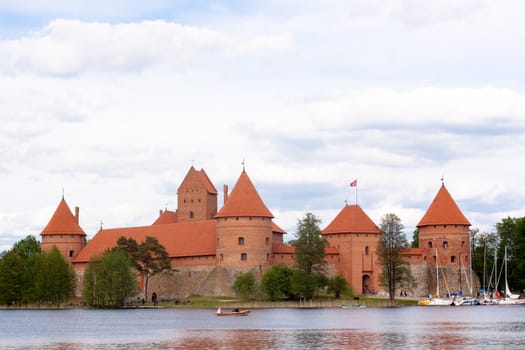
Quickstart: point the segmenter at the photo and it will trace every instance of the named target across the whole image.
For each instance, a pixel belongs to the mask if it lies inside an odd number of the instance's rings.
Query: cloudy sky
[[[408,0],[278,0],[253,1],[137,0],[90,1],[72,0],[0,0],[0,251],[29,234],[38,235],[49,220],[64,193],[70,207],[80,206],[80,223],[90,239],[99,228],[152,224],[161,208],[176,209],[176,189],[191,166],[205,170],[220,192],[224,183],[232,187],[241,172],[244,158],[247,172],[275,218],[276,223],[293,234],[297,221],[309,210],[318,216],[325,228],[346,203],[356,203],[355,189],[348,186],[351,180],[358,179],[358,202],[377,224],[386,212],[400,216],[408,239],[438,190],[442,179],[474,227],[487,232],[505,216],[525,216],[525,172],[522,159],[525,152],[525,26],[525,2],[517,0],[452,0],[430,1]]]

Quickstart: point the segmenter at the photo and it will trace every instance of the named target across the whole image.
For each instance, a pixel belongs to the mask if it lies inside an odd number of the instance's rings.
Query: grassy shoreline
[[[338,308],[342,305],[346,305],[365,304],[369,307],[392,307],[387,298],[367,297],[361,297],[357,300],[353,298],[333,299],[320,299],[305,301],[248,301],[226,296],[193,296],[173,301],[160,301],[157,306],[159,308],[235,308],[256,309],[269,308]],[[68,303],[59,306],[53,305],[22,305],[10,306],[4,305],[0,306],[0,310],[41,310],[72,309],[88,309],[88,307],[83,305],[79,300],[73,300]],[[405,298],[396,299],[395,307],[408,306],[417,305],[417,300]],[[139,302],[135,302],[125,308],[155,308],[151,302],[143,303]]]

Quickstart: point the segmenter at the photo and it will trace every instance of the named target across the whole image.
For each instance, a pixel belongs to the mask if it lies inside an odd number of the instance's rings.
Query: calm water
[[[317,349],[427,349],[431,348],[456,349],[525,349],[525,305],[512,306],[434,307],[424,307],[349,309],[255,309],[248,317],[217,317],[212,309],[96,310],[0,310],[0,349],[61,349],[65,350],[88,349]]]

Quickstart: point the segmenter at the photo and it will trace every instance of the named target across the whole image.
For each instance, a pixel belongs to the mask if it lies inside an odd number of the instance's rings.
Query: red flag
[[[357,185],[357,180],[358,179],[354,180],[350,183],[350,187],[356,187]]]

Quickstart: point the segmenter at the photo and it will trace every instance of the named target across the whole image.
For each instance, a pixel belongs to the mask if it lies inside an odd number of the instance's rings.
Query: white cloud
[[[231,36],[211,30],[161,21],[146,21],[138,23],[112,24],[92,22],[83,22],[76,20],[55,20],[41,30],[25,38],[0,42],[0,67],[6,73],[33,71],[42,74],[65,76],[83,73],[87,71],[139,71],[158,64],[177,66],[204,61],[218,59],[227,55],[253,57],[279,55],[290,51],[293,45],[293,39],[290,34],[257,36]]]

